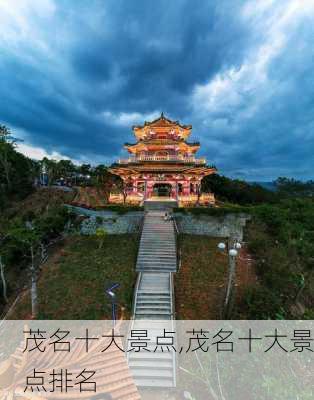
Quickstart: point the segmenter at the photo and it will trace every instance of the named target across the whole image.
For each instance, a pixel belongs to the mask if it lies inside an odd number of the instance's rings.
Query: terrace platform
[[[178,207],[178,203],[175,199],[169,198],[164,198],[156,196],[157,197],[152,197],[144,201],[144,207],[145,211],[156,210],[158,210],[168,212],[172,211],[174,207],[175,208]]]

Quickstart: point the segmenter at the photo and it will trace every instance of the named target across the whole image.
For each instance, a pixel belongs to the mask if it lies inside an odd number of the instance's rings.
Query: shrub
[[[282,313],[282,303],[280,298],[273,291],[268,288],[264,286],[249,287],[244,295],[243,304],[243,308],[245,315],[247,319],[277,319]]]

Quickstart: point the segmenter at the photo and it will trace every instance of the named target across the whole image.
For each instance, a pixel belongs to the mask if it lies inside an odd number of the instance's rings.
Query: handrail
[[[130,318],[134,319],[135,315],[136,306],[137,302],[138,291],[142,275],[142,274],[140,271],[137,276],[137,280],[136,281],[134,297],[133,302],[132,313],[132,317]],[[143,215],[143,219],[142,217],[139,228],[140,233],[141,237],[142,235],[144,224],[145,217]],[[140,244],[139,245],[140,247]],[[137,261],[136,262],[137,264]]]
[[[142,272],[139,272],[137,278],[136,284],[135,287],[134,300],[133,298],[132,314],[131,319],[135,319],[135,315],[136,307],[137,303],[138,293],[139,288],[142,276]]]
[[[178,227],[175,217],[173,217],[174,225],[176,233],[175,238],[176,247],[177,253],[176,255],[177,259],[177,273],[180,270],[181,266],[181,250],[178,245],[178,242],[177,237],[180,233]]]
[[[179,230],[174,216],[173,218],[175,229],[177,234],[179,234]]]
[[[175,320],[176,322],[175,313],[175,302],[174,289],[173,274],[174,273],[170,272],[170,292],[171,312],[171,325],[172,331],[176,331],[175,326]],[[175,387],[176,385],[176,370],[177,360],[177,356],[176,352],[172,353],[173,361],[172,365],[173,377],[173,383]]]

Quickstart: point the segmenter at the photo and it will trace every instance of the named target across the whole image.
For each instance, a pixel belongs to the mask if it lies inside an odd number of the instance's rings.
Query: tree
[[[9,153],[13,150],[15,141],[16,140],[12,138],[11,133],[8,128],[3,125],[0,125],[0,163],[4,172],[6,183],[9,190],[11,186],[10,172],[12,167],[12,163],[10,161],[9,157]]]
[[[82,174],[86,176],[87,175],[91,175],[91,165],[89,164],[82,164],[79,168],[81,174]]]
[[[7,284],[5,274],[5,260],[7,252],[7,248],[6,248],[4,243],[6,239],[6,235],[0,237],[0,274],[2,285],[2,287],[3,297],[6,304],[8,302],[7,291]]]
[[[291,178],[279,177],[274,183],[275,186],[279,194],[283,197],[305,197],[314,195],[314,181],[310,180],[306,182],[304,182]]]
[[[63,178],[69,179],[71,178],[73,174],[76,170],[76,168],[72,161],[70,160],[60,160],[56,165],[57,172],[58,178],[65,177]]]
[[[101,249],[103,246],[107,233],[105,229],[103,228],[97,228],[96,231],[96,236],[98,240],[98,249]]]
[[[37,256],[42,253],[38,251],[41,249],[40,244],[40,237],[38,233],[31,224],[26,224],[25,227],[17,227],[12,229],[8,234],[13,238],[19,243],[26,249],[26,255],[30,259],[30,263],[29,267],[31,278],[31,301],[32,317],[36,319],[38,312],[38,300],[37,285],[38,269],[41,259]]]
[[[244,181],[231,179],[217,174],[213,174],[205,177],[202,181],[202,192],[213,192],[218,199],[222,201],[226,201],[242,205],[246,205],[266,203],[273,203],[278,200],[277,194],[269,190],[268,190],[257,184],[251,184]]]
[[[4,208],[6,202],[12,199],[19,199],[23,198],[31,192],[35,175],[36,163],[15,150],[15,146],[16,140],[11,135],[10,131],[4,126],[0,125],[0,208]]]

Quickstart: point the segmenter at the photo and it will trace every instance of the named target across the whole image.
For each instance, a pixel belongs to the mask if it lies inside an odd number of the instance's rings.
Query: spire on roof
[[[164,119],[164,114],[165,113],[161,112],[161,119]]]

